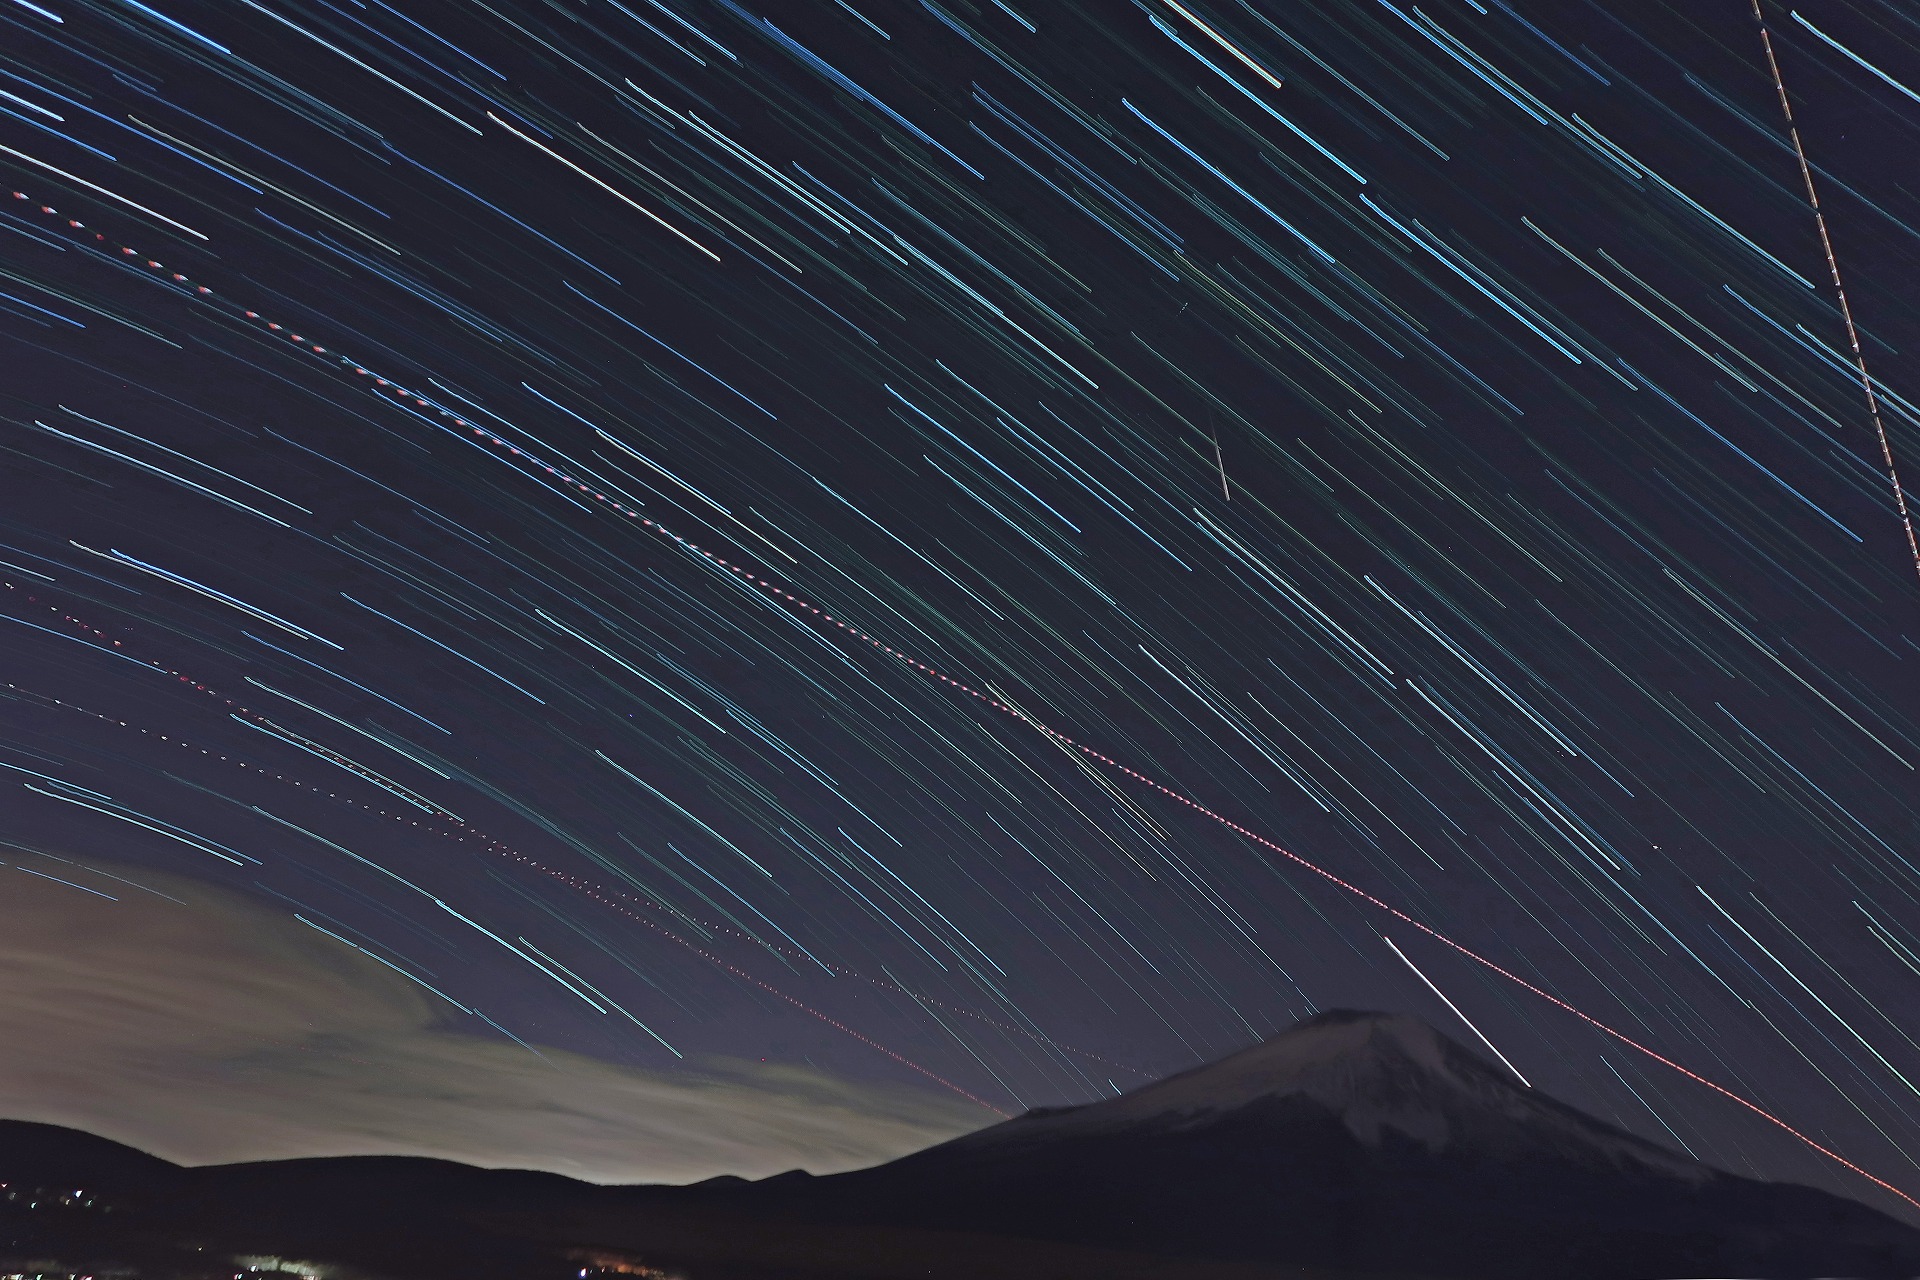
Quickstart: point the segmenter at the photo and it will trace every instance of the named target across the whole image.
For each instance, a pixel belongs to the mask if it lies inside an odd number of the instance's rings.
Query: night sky
[[[65,923],[8,945],[15,968],[115,952],[78,982],[104,1028],[126,975],[168,972],[192,931],[151,921],[192,901],[408,1005],[416,1031],[504,1062],[706,1089],[731,1070],[889,1100],[942,1134],[1031,1107],[1089,1101],[1218,1056],[1332,1006],[1411,1010],[1472,1045],[1477,1030],[1535,1087],[1726,1168],[1903,1204],[1756,1111],[1920,1196],[1920,584],[1749,2],[1077,0],[5,0],[0,7],[0,409],[1,895]],[[1920,460],[1915,155],[1920,155],[1920,20],[1888,0],[1765,9],[1896,459]],[[338,1053],[346,1032],[304,1015],[248,1027],[190,1087],[206,1127],[261,1056]],[[35,1114],[58,1062],[0,1079],[5,1110]],[[168,995],[187,1029],[218,999],[218,978]],[[16,1011],[77,1007],[14,983]]]

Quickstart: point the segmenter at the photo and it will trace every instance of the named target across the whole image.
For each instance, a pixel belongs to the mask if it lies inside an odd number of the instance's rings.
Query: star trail
[[[125,908],[146,874],[204,881],[406,981],[462,1036],[695,1078],[720,1056],[939,1093],[979,1119],[1111,1095],[1338,1005],[1413,1010],[1492,1049],[1519,1079],[1734,1171],[1817,1183],[1911,1215],[1920,1165],[1920,557],[1908,508],[1920,432],[1907,355],[1920,341],[1920,234],[1907,158],[1920,153],[1920,21],[1886,0],[1775,4],[969,0],[0,1],[0,464],[1,872]]]

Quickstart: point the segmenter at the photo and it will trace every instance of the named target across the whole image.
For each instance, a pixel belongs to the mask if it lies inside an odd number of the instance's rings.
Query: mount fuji
[[[403,1280],[570,1280],[582,1276],[683,1276],[691,1280],[974,1280],[1113,1280],[1679,1280],[1702,1277],[1920,1277],[1920,1231],[1854,1201],[1811,1188],[1733,1176],[1602,1122],[1542,1094],[1419,1020],[1402,1014],[1329,1011],[1222,1060],[1089,1105],[1039,1110],[872,1169],[821,1177],[794,1172],[754,1182],[724,1177],[689,1186],[598,1187],[551,1175],[395,1157],[346,1157],[185,1169],[74,1130],[0,1120],[0,1185],[59,1187],[61,1203],[116,1206],[9,1219],[9,1201],[0,1200],[0,1263],[11,1245],[84,1261],[92,1272],[145,1257],[135,1275],[203,1280],[217,1259],[269,1254],[330,1261],[336,1274]]]
[[[1120,1246],[1161,1254],[1492,1280],[1508,1277],[1920,1276],[1920,1232],[1862,1205],[1815,1189],[1733,1176],[1600,1121],[1519,1083],[1512,1075],[1411,1016],[1334,1010],[1241,1052],[1100,1103],[1034,1112],[876,1168],[816,1179],[787,1175],[755,1184],[689,1187],[687,1193],[845,1225],[879,1223]]]

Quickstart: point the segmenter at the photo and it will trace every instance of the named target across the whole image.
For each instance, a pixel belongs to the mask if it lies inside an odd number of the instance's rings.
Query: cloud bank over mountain
[[[759,1176],[797,1167],[825,1173],[878,1163],[976,1128],[989,1116],[963,1102],[926,1091],[843,1080],[802,1067],[708,1058],[669,1075],[537,1045],[538,1051],[452,1029],[453,1012],[405,978],[280,912],[202,883],[140,869],[24,858],[0,874],[0,1115],[81,1127],[189,1164],[340,1154],[427,1154],[481,1165],[537,1168],[598,1182],[690,1181],[722,1173]],[[22,872],[25,867],[87,885],[92,893]]]

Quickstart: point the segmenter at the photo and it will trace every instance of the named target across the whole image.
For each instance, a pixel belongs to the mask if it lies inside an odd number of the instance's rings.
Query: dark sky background
[[[1726,1168],[1902,1203],[1749,1109],[1577,1016],[1585,1013],[1906,1191],[1920,1195],[1920,593],[1748,4],[890,0],[5,0],[0,51],[4,711],[0,887],[67,894],[85,922],[45,946],[172,936],[114,924],[168,884],[197,883],[416,993],[446,1038],[694,1081],[724,1058],[917,1097],[976,1119],[1107,1096],[1340,1005],[1412,1010],[1472,1042],[1421,973],[1536,1087]],[[1908,355],[1920,341],[1913,157],[1920,153],[1920,22],[1885,0],[1766,7],[1898,456],[1920,459]],[[324,1032],[295,1020],[259,1030],[282,1049]]]

